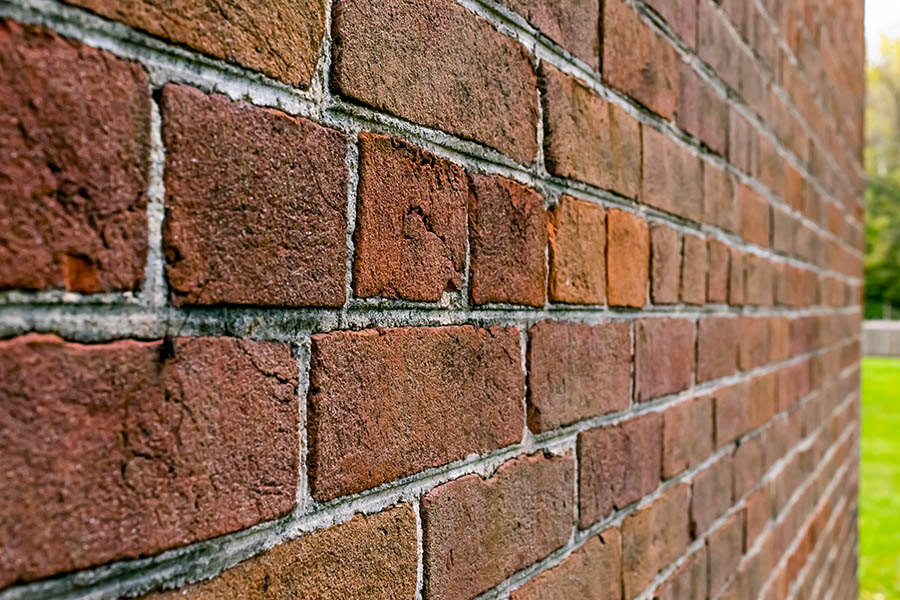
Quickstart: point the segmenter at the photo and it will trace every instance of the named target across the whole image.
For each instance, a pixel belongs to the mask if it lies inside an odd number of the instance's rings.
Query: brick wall
[[[849,0],[319,0],[217,1],[9,0],[0,3],[0,550],[0,599],[51,598],[567,599],[855,599],[862,215],[863,4]]]

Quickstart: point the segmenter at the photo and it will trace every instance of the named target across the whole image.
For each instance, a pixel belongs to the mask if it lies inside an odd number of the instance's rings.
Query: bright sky
[[[900,2],[896,0],[865,0],[865,27],[867,51],[869,61],[877,60],[880,56],[879,48],[881,35],[885,34],[892,38],[900,37]]]

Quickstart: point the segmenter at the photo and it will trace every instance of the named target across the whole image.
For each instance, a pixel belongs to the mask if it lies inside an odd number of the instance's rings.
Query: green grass
[[[900,600],[900,359],[864,358],[862,370],[862,410],[860,528],[860,600]]]

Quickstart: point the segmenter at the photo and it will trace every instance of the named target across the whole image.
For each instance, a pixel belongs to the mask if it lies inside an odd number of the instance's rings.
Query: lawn
[[[862,372],[862,411],[860,529],[860,600],[900,600],[900,359],[864,358]]]

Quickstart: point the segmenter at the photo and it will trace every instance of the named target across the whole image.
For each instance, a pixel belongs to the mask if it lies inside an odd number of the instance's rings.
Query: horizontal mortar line
[[[23,600],[27,598],[96,599],[132,594],[136,595],[163,584],[181,585],[187,582],[208,578],[254,555],[305,533],[346,521],[356,514],[376,513],[398,503],[414,502],[436,486],[468,474],[490,475],[502,464],[515,457],[541,451],[570,450],[574,447],[579,431],[573,431],[565,438],[513,446],[425,471],[354,495],[350,495],[325,504],[306,507],[310,512],[300,513],[296,511],[288,516],[214,539],[167,551],[150,558],[120,561],[52,579],[24,585],[0,593],[0,600]],[[748,432],[739,439],[743,439],[769,427],[774,418],[806,403],[821,390],[814,390],[756,430]],[[659,491],[698,472],[703,465],[699,465],[660,485]],[[619,522],[629,513],[648,504],[642,500],[619,511]],[[718,450],[723,454],[734,450],[740,443],[736,440]],[[205,569],[211,563],[212,570]]]
[[[234,99],[247,100],[246,94],[254,104],[278,108],[292,114],[325,118],[330,106],[352,116],[362,110],[366,116],[359,125],[378,124],[393,129],[402,128],[409,137],[455,151],[462,157],[478,161],[478,167],[501,166],[511,169],[506,174],[519,173],[534,183],[542,181],[540,174],[516,164],[504,156],[477,143],[459,139],[444,132],[428,128],[388,115],[357,106],[328,95],[324,107],[310,101],[293,111],[284,93],[300,94],[297,90],[238,67],[186,50],[168,45],[150,36],[75,8],[59,6],[57,0],[27,0],[39,7],[12,16],[56,27],[65,26],[65,34],[117,53],[121,52],[120,44],[125,41],[128,57],[145,62],[151,58],[166,65],[166,73],[157,79],[158,85],[174,79],[181,83],[199,83],[211,91],[223,92]],[[858,250],[773,196],[782,209],[802,221],[823,239],[833,239],[852,254]],[[608,90],[620,104],[629,105],[632,111],[637,110],[640,120],[659,129],[661,124],[671,134],[680,132],[663,119],[648,120],[647,113],[635,108],[630,98],[613,90]],[[640,203],[603,190],[602,197],[624,207],[648,207]],[[194,69],[181,73],[182,62],[205,65],[210,72],[207,77],[197,82]],[[740,178],[756,184],[763,191],[769,190],[725,161],[721,166]],[[21,11],[20,6],[0,0],[0,13]],[[718,231],[724,239],[739,240],[738,236],[717,228],[705,226],[709,231]],[[798,263],[818,272],[824,270],[820,266],[789,257]],[[590,186],[577,181],[572,189],[590,194]],[[84,21],[89,23],[93,37],[81,35]],[[752,246],[767,256],[783,256],[760,247]],[[235,92],[232,79],[239,81],[243,87]],[[714,154],[703,153],[706,159],[722,160]],[[657,211],[660,218],[669,219],[668,213]],[[559,189],[566,190],[568,186],[558,185]],[[845,276],[835,272],[835,276]]]

